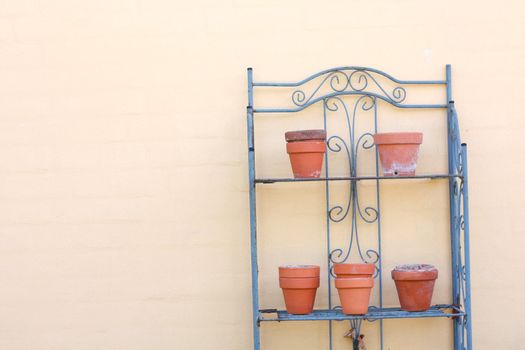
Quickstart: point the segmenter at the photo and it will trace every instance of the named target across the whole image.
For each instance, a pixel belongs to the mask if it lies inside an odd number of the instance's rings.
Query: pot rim
[[[423,139],[423,133],[419,132],[389,132],[387,133],[378,133],[373,136],[375,145],[392,144],[421,144]]]
[[[298,264],[292,264],[288,265],[283,265],[279,266],[279,269],[320,269],[320,266],[316,265],[304,264],[306,265]]]
[[[320,266],[316,265],[286,265],[284,266],[279,266],[278,270],[279,272],[279,277],[292,278],[305,278],[320,277]]]
[[[438,277],[438,269],[423,271],[406,271],[392,270],[392,279],[395,281],[435,281]]]
[[[326,144],[324,141],[314,140],[308,140],[306,141],[289,142],[286,144],[287,154],[300,153],[326,153]]]
[[[288,142],[294,142],[310,140],[319,140],[323,141],[326,140],[326,131],[323,129],[306,129],[308,130],[303,130],[289,131],[285,133],[285,140]]]
[[[341,274],[342,275],[358,275],[356,274],[362,275],[364,274],[369,275],[373,275],[375,270],[375,265],[368,263],[335,263],[334,266],[334,273],[337,275]]]
[[[417,264],[406,264],[398,265],[392,270],[395,271],[407,272],[424,271],[430,271],[437,270],[437,268],[433,265],[425,263],[421,263]]]
[[[366,277],[364,278],[336,278],[335,281],[335,285],[337,289],[342,289],[363,288],[373,288],[374,284],[374,279],[371,277]]]
[[[279,277],[279,284],[280,288],[285,289],[317,289],[320,285],[320,277],[309,277],[295,278]]]

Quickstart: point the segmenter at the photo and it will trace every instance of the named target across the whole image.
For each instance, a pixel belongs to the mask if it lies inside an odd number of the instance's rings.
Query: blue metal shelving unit
[[[451,319],[454,332],[454,350],[472,350],[472,342],[469,241],[467,145],[460,141],[458,119],[452,98],[451,65],[446,65],[445,80],[400,80],[382,71],[373,68],[350,66],[333,68],[316,73],[300,81],[291,83],[273,82],[254,82],[252,69],[248,67],[248,103],[247,110],[249,173],[251,256],[253,312],[253,349],[260,350],[260,331],[262,322],[303,321],[329,321],[329,338],[327,349],[333,350],[332,322],[347,320],[359,332],[362,321],[379,321],[381,350],[384,345],[382,319],[389,319],[443,317]],[[259,309],[259,287],[257,251],[257,219],[256,202],[257,186],[281,182],[293,183],[307,181],[325,181],[326,197],[326,221],[328,274],[328,310],[316,310],[310,315],[290,315],[286,311],[271,309]],[[436,305],[424,312],[406,312],[399,309],[383,306],[381,238],[380,181],[396,179],[407,181],[416,180],[449,181],[450,231],[452,272],[452,301],[446,305]],[[396,108],[417,109],[441,109],[446,112],[447,120],[448,160],[448,173],[421,175],[410,177],[380,177],[378,155],[375,151],[375,175],[361,176],[357,173],[358,152],[374,148],[372,136],[378,129],[378,105],[390,105]],[[255,167],[255,140],[254,119],[255,115],[297,113],[315,104],[322,104],[324,128],[327,132],[327,152],[325,156],[325,175],[318,179],[270,178],[257,178]],[[363,261],[375,264],[380,305],[370,307],[367,314],[356,316],[343,314],[338,306],[333,304],[331,286],[333,264],[347,261],[352,251]],[[254,105],[254,93],[257,88],[291,90],[291,103],[289,107],[277,108],[260,108]],[[443,89],[447,99],[441,104],[409,104],[404,102],[407,96],[407,88],[416,88],[422,85],[433,85]],[[349,245],[343,249],[332,247],[330,238],[331,226],[346,220],[350,224]],[[347,155],[350,172],[348,176],[340,177],[330,176],[329,152]],[[377,248],[365,250],[359,243],[359,224],[377,225]],[[331,203],[330,196],[331,185],[334,180],[348,182],[350,187],[348,202],[343,205]],[[358,184],[362,181],[375,181],[376,204],[362,207],[358,195]],[[332,134],[327,122],[329,114],[337,112],[344,113],[348,129],[346,136]],[[372,130],[356,135],[356,116],[360,113],[370,113],[374,123]]]

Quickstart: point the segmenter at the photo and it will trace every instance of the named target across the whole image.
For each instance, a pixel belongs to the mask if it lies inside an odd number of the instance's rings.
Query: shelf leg
[[[256,206],[255,173],[255,166],[253,140],[253,113],[251,107],[248,107],[248,139],[249,147],[248,151],[249,159],[249,190],[250,212],[250,236],[251,264],[252,286],[252,302],[253,324],[253,334],[254,350],[260,350],[260,344],[259,312],[258,277],[257,242]]]
[[[256,202],[255,175],[254,133],[253,102],[253,87],[252,68],[248,68],[248,96],[247,119],[248,160],[249,164],[249,191],[250,213],[250,240],[251,262],[252,289],[253,341],[253,346],[254,350],[260,350],[260,336],[259,313],[259,297],[258,270],[257,247]]]
[[[472,326],[471,322],[472,318],[471,309],[471,294],[470,271],[470,249],[469,226],[469,208],[468,185],[468,173],[467,150],[467,146],[464,142],[461,146],[462,165],[463,175],[463,220],[464,258],[464,273],[465,285],[464,306],[466,314],[464,318],[465,326],[466,329],[467,345],[466,349],[472,350]]]
[[[457,215],[459,209],[457,203],[457,196],[460,196],[454,192],[458,190],[456,178],[449,178],[449,204],[451,248],[452,271],[452,305],[460,306],[459,275],[459,229],[457,222],[459,219]],[[447,109],[447,133],[448,155],[448,166],[449,174],[455,174],[457,171],[457,158],[455,146],[455,137],[459,137],[454,133],[455,120],[456,116],[453,109],[452,92],[451,65],[446,65],[446,87],[448,108]],[[461,322],[460,318],[455,318],[453,323],[454,337],[454,350],[460,350],[461,328]]]

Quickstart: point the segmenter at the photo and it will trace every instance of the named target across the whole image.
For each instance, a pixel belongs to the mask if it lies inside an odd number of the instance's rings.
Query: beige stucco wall
[[[525,187],[522,177],[525,118],[522,100],[525,72],[525,8],[521,1],[337,1],[325,6],[316,1],[124,1],[120,0],[74,1],[0,0],[0,348],[12,350],[112,349],[249,349],[251,345],[251,317],[246,137],[245,132],[246,67],[253,66],[255,80],[298,80],[318,70],[338,65],[364,65],[382,69],[401,79],[442,79],[446,62],[453,65],[454,92],[464,141],[469,143],[474,333],[475,349],[520,349],[525,339],[520,318],[525,304],[522,255],[525,231],[523,223]],[[324,263],[324,191],[321,184],[264,186],[259,193],[260,204],[262,306],[283,307],[274,267],[293,262]],[[435,302],[448,302],[448,246],[446,185],[442,182],[383,186],[384,240],[385,269],[404,261],[429,261],[442,269]],[[406,320],[385,322],[385,349],[448,349],[451,337],[450,320]],[[326,349],[326,323],[268,324],[263,325],[263,349]],[[304,124],[297,118],[263,126],[258,146],[262,175],[289,175],[281,131]],[[411,114],[428,136],[422,150],[421,172],[442,168],[445,164],[438,134],[444,120]],[[369,349],[377,349],[375,324],[365,326]],[[386,276],[385,303],[396,305],[395,292]],[[384,127],[412,127],[411,121],[397,124],[390,119]],[[317,306],[324,306],[327,290],[321,289]],[[338,324],[335,331],[342,335],[345,326]]]

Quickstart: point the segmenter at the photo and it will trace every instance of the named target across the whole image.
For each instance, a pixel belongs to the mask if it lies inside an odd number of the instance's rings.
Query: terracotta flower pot
[[[426,264],[416,264],[414,265],[405,265],[397,266],[392,272],[392,278],[394,279],[401,307],[404,311],[424,311],[430,308],[435,281],[438,276],[438,271],[434,266]]]
[[[339,264],[334,264],[334,272],[338,278],[355,278],[372,277],[374,273],[375,269],[375,264],[360,263],[362,264],[351,264],[341,263]]]
[[[308,314],[312,312],[314,307],[316,292],[320,284],[320,279],[319,274],[320,270],[319,266],[311,265],[297,265],[293,266],[285,266],[279,267],[279,284],[283,291],[284,298],[287,312],[291,314]]]
[[[324,155],[326,151],[326,132],[323,130],[304,130],[302,131],[293,131],[285,133],[285,138],[287,142],[287,152],[289,156],[293,172],[295,178],[320,178]]]
[[[383,171],[384,176],[414,176],[416,170],[419,148],[423,138],[423,134],[418,132],[401,132],[399,133],[379,133],[374,135],[374,142],[377,147]]]
[[[339,296],[343,311],[343,313],[352,315],[367,314],[371,291],[374,284],[374,279],[370,277],[368,278],[335,278],[335,285],[338,291]]]

